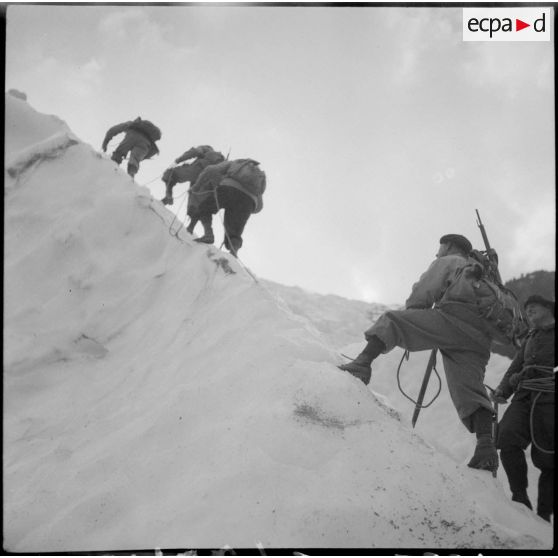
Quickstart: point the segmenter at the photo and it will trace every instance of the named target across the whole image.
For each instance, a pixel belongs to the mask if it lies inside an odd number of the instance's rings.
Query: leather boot
[[[211,224],[211,216],[209,219],[205,218],[200,219],[202,223],[204,230],[204,235],[194,241],[201,243],[213,244],[214,240],[214,236]]]
[[[367,345],[361,353],[352,361],[346,364],[337,366],[338,368],[351,374],[362,381],[366,386],[370,382],[372,370],[371,369],[371,364],[374,359],[385,350],[385,345],[377,336],[372,336],[369,340]]]
[[[492,427],[493,423],[492,412],[485,408],[481,407],[475,411],[472,417],[473,426],[477,439],[477,443],[474,454],[468,464],[468,467],[495,472],[498,467],[498,454],[494,442],[492,434]]]
[[[506,473],[512,495],[512,501],[519,502],[531,509],[533,508],[527,493],[528,483],[528,469],[524,450],[518,447],[508,446],[501,449],[500,456],[503,468]]]
[[[554,502],[554,469],[545,469],[547,468],[541,470],[538,485],[538,491],[537,514],[546,521],[550,522],[551,515],[553,514]]]

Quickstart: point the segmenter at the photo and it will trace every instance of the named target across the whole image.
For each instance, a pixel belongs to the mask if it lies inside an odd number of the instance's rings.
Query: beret
[[[555,302],[545,298],[540,295],[535,294],[528,297],[524,304],[525,309],[529,304],[537,304],[547,308],[554,313],[555,311]]]
[[[440,238],[440,244],[451,243],[455,244],[468,254],[472,249],[472,245],[470,241],[465,237],[461,235],[457,234],[446,234]]]

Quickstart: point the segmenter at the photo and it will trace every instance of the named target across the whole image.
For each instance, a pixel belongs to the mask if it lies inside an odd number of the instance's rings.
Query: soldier
[[[204,227],[204,235],[196,241],[210,244],[214,242],[214,236],[212,228],[212,215],[224,208],[225,247],[235,256],[243,243],[242,235],[246,224],[251,214],[260,212],[264,204],[262,197],[266,187],[266,176],[259,166],[259,162],[252,159],[239,159],[231,161],[225,161],[216,165],[211,165],[202,172],[191,190],[189,201],[188,213],[192,220],[189,227],[199,219]]]
[[[507,475],[513,500],[533,509],[527,493],[527,464],[524,451],[531,443],[531,455],[533,463],[541,472],[539,477],[538,488],[537,514],[548,522],[553,512],[554,466],[554,438],[555,386],[553,369],[556,363],[554,347],[555,331],[555,303],[538,295],[531,295],[525,303],[526,314],[530,329],[519,350],[492,397],[496,403],[505,403],[510,396],[514,394],[512,401],[499,423],[497,443],[503,467]]]
[[[191,163],[183,164],[177,167],[170,167],[162,174],[162,179],[166,186],[166,190],[165,197],[161,200],[164,205],[173,204],[172,189],[178,183],[190,182],[191,186],[195,183],[202,171],[208,166],[219,163],[225,160],[222,153],[215,151],[209,144],[191,148],[175,160],[176,164],[184,162],[190,159],[196,159]],[[193,232],[193,228],[189,232]]]
[[[492,424],[493,408],[483,383],[486,366],[490,356],[491,335],[478,311],[473,290],[457,279],[463,276],[462,269],[469,264],[468,256],[472,249],[471,243],[463,235],[447,234],[440,239],[440,245],[434,261],[415,284],[403,310],[385,312],[365,334],[368,344],[353,361],[339,367],[368,384],[371,377],[371,364],[374,359],[398,346],[410,351],[438,349],[442,356],[449,392],[460,419],[468,430],[476,434],[477,442],[474,454],[468,465],[474,468],[496,471],[498,464],[498,457],[492,436]]]
[[[130,153],[127,169],[128,174],[133,178],[139,169],[140,162],[151,157],[159,152],[155,142],[161,139],[161,133],[160,129],[148,120],[144,120],[139,117],[134,120],[115,125],[108,130],[102,144],[102,149],[105,153],[109,142],[113,137],[121,133],[125,133],[125,137],[112,154],[111,159],[119,165],[126,156]]]

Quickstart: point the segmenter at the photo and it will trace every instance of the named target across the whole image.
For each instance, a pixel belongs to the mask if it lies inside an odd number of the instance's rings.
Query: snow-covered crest
[[[350,343],[348,329],[336,346],[331,316],[304,316],[311,306],[299,292],[297,302],[287,288],[254,281],[233,258],[212,247],[198,246],[184,230],[178,238],[168,233],[173,215],[110,161],[76,139],[60,120],[36,113],[26,102],[7,96],[6,174],[4,426],[5,545],[16,552],[107,550],[146,548],[256,547],[489,548],[549,548],[552,543],[548,525],[509,501],[501,486],[486,473],[466,469],[450,451],[443,452],[414,433],[384,399],[336,368],[338,349]]]

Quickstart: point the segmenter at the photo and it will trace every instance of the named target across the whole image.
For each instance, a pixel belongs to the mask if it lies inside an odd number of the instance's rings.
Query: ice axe
[[[426,391],[432,371],[435,367],[436,363],[436,357],[437,349],[433,349],[430,356],[420,390],[418,398],[415,405],[415,409],[412,418],[412,423],[413,429],[418,419],[421,408],[424,406],[422,405]]]
[[[492,399],[494,410],[492,417],[493,421],[492,422],[492,435],[494,443],[496,444],[497,437],[498,433],[498,403],[494,397]],[[482,384],[494,395],[495,390],[486,384]],[[492,473],[493,477],[496,477],[496,469]]]

